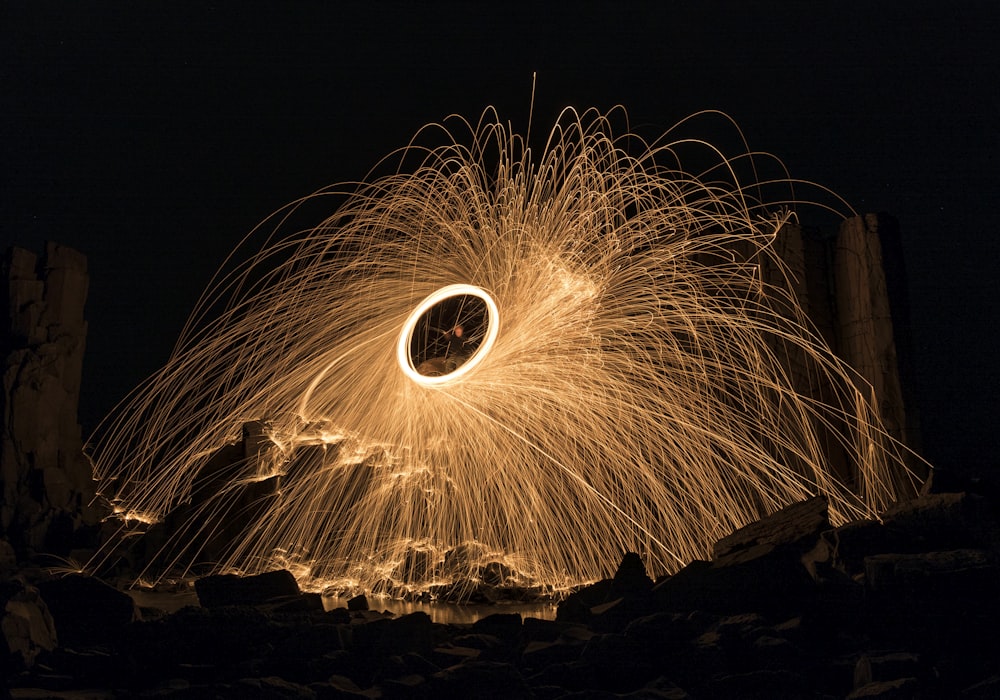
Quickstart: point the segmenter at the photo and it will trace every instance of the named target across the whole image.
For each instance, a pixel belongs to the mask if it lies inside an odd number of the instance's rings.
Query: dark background
[[[910,290],[916,395],[921,415],[925,455],[937,465],[977,474],[1000,466],[994,399],[1000,384],[995,356],[999,245],[994,220],[1000,174],[999,4],[995,2],[663,2],[562,3],[371,3],[365,10],[343,3],[155,3],[1,2],[0,7],[0,246],[18,245],[40,251],[45,239],[67,244],[87,254],[90,266],[89,331],[81,414],[86,432],[133,386],[163,363],[197,297],[226,256],[256,223],[285,203],[331,183],[362,178],[381,157],[406,143],[420,126],[456,112],[473,120],[490,104],[520,132],[527,128],[533,73],[538,73],[532,130],[546,133],[562,107],[627,107],[632,124],[654,135],[699,109],[721,109],[739,122],[751,147],[780,156],[794,177],[821,183],[840,194],[859,212],[888,211],[900,221]]]

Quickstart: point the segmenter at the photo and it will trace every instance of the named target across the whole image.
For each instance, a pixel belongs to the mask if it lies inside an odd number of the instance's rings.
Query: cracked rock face
[[[42,256],[18,247],[8,249],[2,260],[4,306],[7,312],[0,341],[0,356],[2,376],[0,442],[0,535],[8,539],[20,555],[42,552],[68,557],[81,542],[83,530],[97,524],[99,515],[91,506],[95,490],[90,463],[83,454],[81,430],[77,416],[87,324],[83,316],[89,282],[86,257],[72,249],[49,242]]]
[[[907,446],[920,450],[920,433],[918,413],[909,395],[911,340],[909,336],[909,311],[899,223],[888,214],[868,214],[845,219],[831,236],[795,223],[786,224],[778,233],[774,245],[787,269],[787,273],[766,267],[761,271],[765,281],[787,290],[805,312],[817,331],[838,357],[858,373],[858,391],[873,399],[889,436]],[[829,403],[828,389],[823,380],[806,371],[793,348],[778,348],[787,359],[789,372],[801,394]],[[834,449],[828,456],[838,475],[848,483],[857,478],[845,458]],[[909,467],[922,474],[926,469],[915,460],[910,460]]]

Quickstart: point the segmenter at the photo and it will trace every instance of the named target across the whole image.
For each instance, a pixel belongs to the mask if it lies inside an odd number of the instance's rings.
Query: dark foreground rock
[[[435,624],[423,611],[397,617],[359,604],[324,612],[284,571],[247,579],[213,577],[197,584],[202,605],[168,614],[121,605],[120,594],[82,576],[30,585],[11,580],[3,588],[5,680],[15,698],[87,690],[88,697],[225,698],[864,698],[999,697],[1000,657],[991,641],[1000,622],[997,505],[990,495],[971,492],[937,493],[931,488],[918,499],[891,508],[882,520],[831,527],[823,499],[812,499],[786,508],[719,541],[710,560],[693,562],[672,576],[652,582],[637,555],[627,553],[615,574],[563,600],[553,621],[498,611],[471,624]],[[65,604],[68,596],[89,613],[91,622],[69,624]]]
[[[282,569],[252,576],[242,577],[232,574],[206,576],[195,581],[195,589],[200,605],[205,608],[214,608],[238,605],[255,605],[266,604],[274,601],[298,596],[300,592],[297,582],[290,572]]]
[[[125,627],[139,619],[139,612],[131,597],[98,579],[79,574],[71,574],[39,582],[38,589],[53,618],[60,646],[71,648],[88,648],[113,642]]]

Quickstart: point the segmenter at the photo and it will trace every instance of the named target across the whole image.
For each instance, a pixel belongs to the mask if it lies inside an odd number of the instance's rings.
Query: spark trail
[[[166,366],[135,390],[103,423],[90,446],[98,479],[124,527],[174,518],[172,535],[149,566],[153,576],[208,560],[215,570],[251,573],[289,565],[302,581],[348,591],[412,592],[482,577],[489,568],[505,583],[559,589],[610,575],[625,551],[639,551],[653,574],[672,572],[693,558],[705,558],[714,540],[784,505],[817,493],[828,497],[835,522],[872,515],[915,486],[901,447],[886,436],[867,389],[810,328],[773,244],[793,215],[790,179],[758,174],[775,159],[745,151],[731,157],[705,141],[671,137],[683,124],[651,144],[628,132],[615,137],[612,114],[564,112],[538,157],[488,110],[476,125],[460,120],[421,131],[443,145],[410,146],[395,155],[396,170],[358,185],[321,191],[289,206],[260,225],[270,238],[260,251],[219,276],[200,301]],[[259,448],[226,460],[220,457],[254,420],[267,426]],[[334,214],[302,231],[287,231],[301,210],[337,200]]]

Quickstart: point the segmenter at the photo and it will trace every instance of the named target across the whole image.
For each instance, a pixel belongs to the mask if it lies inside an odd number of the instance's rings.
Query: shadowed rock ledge
[[[196,584],[201,603],[172,612],[138,607],[128,595],[78,573],[29,584],[23,575],[4,583],[5,678],[13,697],[36,697],[39,688],[56,698],[71,690],[88,690],[87,698],[231,698],[901,698],[934,697],[993,698],[1000,692],[1000,661],[990,640],[1000,620],[1000,558],[997,495],[979,482],[960,492],[938,493],[933,479],[920,497],[889,509],[882,519],[831,527],[823,498],[796,503],[717,542],[712,560],[693,562],[673,576],[651,581],[638,554],[626,554],[614,576],[577,591],[559,605],[555,621],[505,612],[502,605],[472,624],[436,624],[424,611],[396,616],[358,604],[325,611],[318,595],[300,593],[291,575],[280,571],[249,578],[211,577]]]

